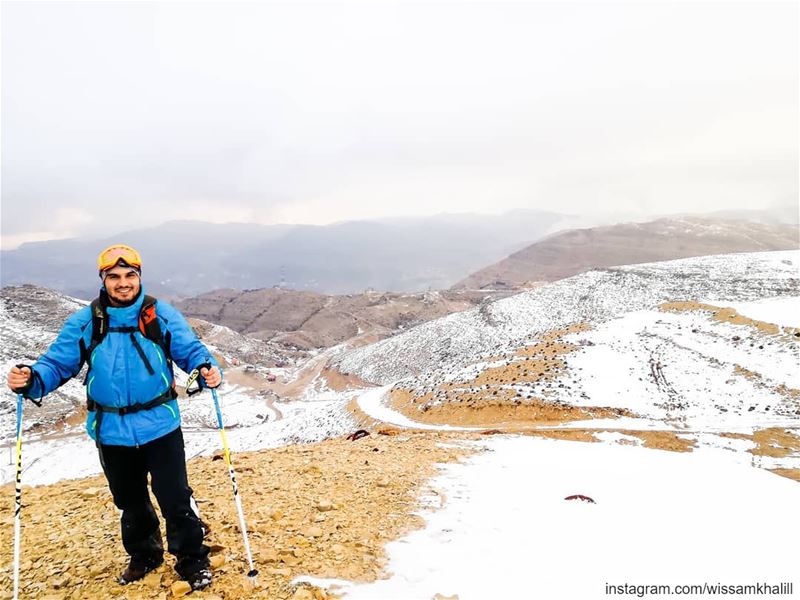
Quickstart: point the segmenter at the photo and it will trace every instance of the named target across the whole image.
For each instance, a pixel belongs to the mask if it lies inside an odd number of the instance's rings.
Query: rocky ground
[[[258,586],[253,589],[245,574],[248,570],[226,466],[221,456],[199,458],[189,461],[190,478],[203,519],[211,526],[207,542],[212,546],[215,581],[209,590],[192,593],[192,598],[268,598],[273,600],[329,597],[306,584],[294,585],[291,581],[300,574],[370,582],[381,576],[385,565],[384,544],[423,523],[413,512],[420,510],[419,496],[439,463],[457,461],[469,451],[441,443],[452,442],[453,434],[410,432],[387,428],[373,428],[371,434],[356,440],[338,439],[256,452],[237,453],[233,458],[255,563],[259,569]],[[119,539],[118,514],[102,476],[23,489],[21,584],[21,598],[55,599],[163,599],[181,596],[183,589],[170,565],[171,559],[142,582],[123,587],[114,580],[126,563]],[[0,494],[8,500],[0,506],[1,539],[13,540],[13,484],[0,487]],[[0,546],[0,587],[4,597],[12,597],[12,543]]]

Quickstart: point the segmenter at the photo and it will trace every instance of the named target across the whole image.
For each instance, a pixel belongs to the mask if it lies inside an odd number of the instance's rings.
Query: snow
[[[766,297],[796,297],[800,288],[800,250],[719,255],[595,270],[556,282],[472,309],[419,325],[404,333],[346,354],[340,360],[339,369],[375,383],[386,384],[406,378],[430,375],[446,376],[454,367],[477,362],[504,349],[525,345],[538,333],[576,323],[601,323],[633,311],[654,309],[662,302],[711,298],[727,303],[756,301]]]
[[[740,314],[749,318],[788,327],[800,328],[800,296],[768,298],[749,302],[726,302],[724,306],[733,308]]]
[[[257,401],[242,392],[241,387],[223,383],[219,393],[223,421],[231,451],[238,452],[277,447],[289,444],[308,443],[351,433],[356,429],[356,422],[343,408],[356,392],[347,392],[333,398],[291,402],[275,402],[274,406],[283,417],[275,421],[275,413],[262,399]],[[23,433],[23,484],[28,485],[41,485],[99,474],[101,470],[94,443],[85,432],[82,424],[61,435],[35,436]],[[205,393],[180,402],[187,459],[203,455],[211,455],[222,446],[211,393]],[[15,445],[7,444],[0,455],[0,484],[13,481],[16,474]]]
[[[390,578],[369,584],[317,580],[349,600],[429,600],[437,594],[458,596],[460,600],[484,600],[488,598],[534,598],[563,599],[607,597],[605,585],[661,585],[744,584],[793,582],[796,593],[800,585],[793,543],[800,538],[800,521],[796,517],[800,488],[795,482],[731,461],[723,450],[694,454],[673,453],[628,446],[591,444],[506,436],[480,443],[487,449],[461,464],[450,464],[430,483],[448,499],[442,509],[426,514],[426,527],[387,545]],[[563,498],[578,493],[594,498],[595,504]]]
[[[580,349],[564,357],[571,375],[571,389],[559,391],[558,398],[578,406],[611,406],[629,409],[639,415],[690,428],[724,429],[798,424],[797,407],[778,389],[781,385],[795,389],[800,388],[800,344],[783,342],[776,337],[762,334],[750,326],[723,323],[699,313],[674,313],[647,310],[634,312],[598,325],[593,330],[565,336],[565,341],[580,344]],[[737,366],[757,374],[759,377],[747,377]],[[657,378],[653,375],[656,364],[662,374]],[[790,304],[793,299],[785,299],[776,304]]]
[[[417,422],[410,419],[404,415],[390,408],[386,403],[386,397],[392,386],[388,385],[383,387],[373,388],[359,395],[357,401],[360,408],[368,415],[378,420],[386,423],[403,427],[409,427],[418,429],[448,431],[465,431],[479,428],[467,428],[444,425],[434,425]]]

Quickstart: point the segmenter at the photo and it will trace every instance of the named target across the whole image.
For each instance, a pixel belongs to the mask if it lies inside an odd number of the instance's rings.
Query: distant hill
[[[488,298],[487,294],[462,291],[427,292],[415,294],[405,294],[385,292],[367,292],[360,294],[329,296],[317,293],[273,288],[245,291],[229,289],[217,290],[175,303],[186,315],[220,324],[247,335],[286,346],[302,349],[330,347],[359,336],[371,340],[382,339],[424,322],[474,307]],[[493,294],[494,299],[505,294]]]
[[[685,217],[681,218],[667,218],[645,223],[629,223],[559,232],[518,251],[501,261],[478,271],[456,284],[453,289],[517,288],[529,282],[549,282],[572,276],[596,268],[729,253],[797,249],[800,245],[797,225],[771,224],[733,220]]]
[[[36,284],[88,300],[95,295],[100,284],[94,266],[97,253],[108,244],[123,242],[134,246],[142,253],[144,282],[149,293],[169,298],[187,297],[221,288],[253,289],[277,286],[320,293],[339,294],[361,292],[369,288],[402,292],[447,288],[471,271],[496,261],[546,234],[567,217],[549,212],[528,210],[496,215],[461,214],[414,218],[342,222],[325,226],[295,225],[215,224],[192,221],[176,221],[99,240],[77,239],[30,243],[2,254],[2,285]]]

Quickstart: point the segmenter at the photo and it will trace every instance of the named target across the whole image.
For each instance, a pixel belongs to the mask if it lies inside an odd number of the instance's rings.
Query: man
[[[202,589],[211,583],[207,546],[203,544],[204,530],[196,512],[187,477],[184,448],[171,361],[188,373],[199,368],[198,384],[211,388],[219,386],[222,378],[218,365],[176,308],[145,295],[140,280],[142,263],[139,253],[127,245],[114,245],[102,251],[97,260],[102,285],[98,299],[69,317],[54,343],[34,365],[13,367],[6,380],[10,389],[31,399],[44,396],[78,374],[84,362],[89,363],[85,383],[87,391],[87,433],[96,441],[102,466],[116,506],[121,510],[122,543],[131,560],[119,579],[123,585],[140,579],[163,562],[163,547],[158,520],[148,494],[147,478],[150,473],[152,489],[166,522],[168,549],[176,558],[175,571],[195,589]]]

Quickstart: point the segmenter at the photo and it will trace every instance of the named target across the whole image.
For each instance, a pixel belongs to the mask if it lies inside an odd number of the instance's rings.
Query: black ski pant
[[[177,557],[175,570],[184,579],[208,565],[209,548],[203,544],[204,533],[201,522],[191,505],[192,493],[187,477],[183,435],[180,427],[171,433],[138,447],[119,446],[102,444],[100,448],[102,465],[116,506],[121,510],[121,529],[123,546],[134,563],[145,564],[151,561],[161,561],[163,549],[159,523],[148,493],[148,472],[151,477],[151,486],[165,520],[169,552]]]

